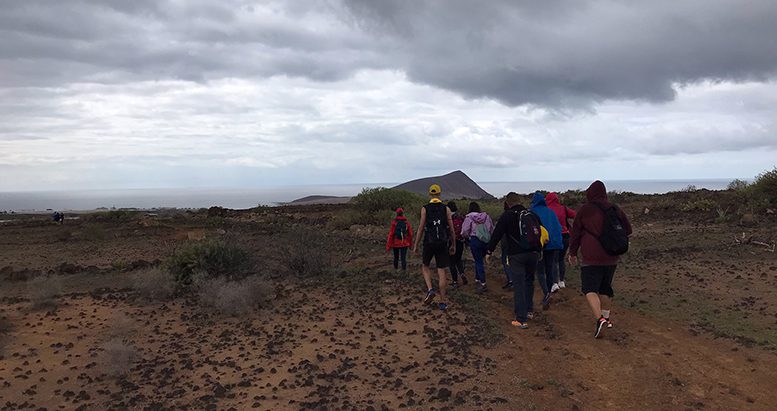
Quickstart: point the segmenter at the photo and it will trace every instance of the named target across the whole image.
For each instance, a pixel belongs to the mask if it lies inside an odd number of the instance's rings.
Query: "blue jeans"
[[[470,246],[475,265],[475,275],[476,281],[482,283],[486,283],[485,273],[484,260],[486,252],[487,244],[482,242],[477,237],[473,236],[470,239]]]
[[[569,247],[569,243],[570,235],[568,234],[563,234],[562,236],[563,244],[563,248],[558,255],[558,263],[559,281],[565,281],[566,265],[566,255]]]
[[[507,268],[513,285],[514,295],[514,305],[515,319],[520,322],[527,322],[527,312],[533,311],[532,303],[533,283],[539,255],[537,252],[530,252],[507,256]]]

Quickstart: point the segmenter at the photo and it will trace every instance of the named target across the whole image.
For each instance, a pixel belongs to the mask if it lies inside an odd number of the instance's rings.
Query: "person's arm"
[[[572,229],[570,233],[569,260],[572,265],[576,265],[577,261],[577,254],[580,246],[581,240],[583,233],[583,229],[582,218],[575,218]],[[583,208],[582,208],[575,214],[578,215],[582,214]]]
[[[469,216],[465,216],[465,218],[462,225],[462,229],[461,234],[463,238],[467,239],[470,237],[470,233],[472,224],[472,218]]]
[[[487,246],[487,253],[489,254],[493,252],[506,232],[510,217],[510,211],[505,211],[500,217],[497,222],[494,228],[492,233],[491,238]]]
[[[422,208],[420,213],[421,217],[420,218],[419,227],[415,240],[413,244],[413,252],[417,254],[419,240],[423,237],[426,221],[426,209]]]

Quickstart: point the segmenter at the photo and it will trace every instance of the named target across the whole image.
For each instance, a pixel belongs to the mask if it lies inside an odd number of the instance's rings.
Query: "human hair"
[[[451,201],[447,203],[447,207],[452,211],[450,212],[456,212],[458,211],[456,203],[453,201]]]
[[[469,212],[481,212],[481,209],[478,203],[473,201],[469,205]]]
[[[506,195],[505,200],[506,205],[511,208],[514,206],[520,204],[521,196],[515,192],[511,192]]]

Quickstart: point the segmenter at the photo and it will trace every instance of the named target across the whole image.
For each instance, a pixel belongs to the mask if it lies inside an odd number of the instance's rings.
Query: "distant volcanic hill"
[[[413,192],[424,196],[428,195],[429,185],[436,184],[440,185],[442,192],[441,199],[466,199],[489,200],[495,198],[480,187],[462,171],[458,170],[442,176],[422,178],[403,183],[392,188]]]

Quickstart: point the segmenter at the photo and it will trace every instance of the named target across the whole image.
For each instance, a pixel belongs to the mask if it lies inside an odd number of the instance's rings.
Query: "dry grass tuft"
[[[101,358],[101,363],[104,373],[112,377],[123,377],[128,375],[135,363],[140,357],[136,348],[128,342],[120,338],[113,338],[103,343],[102,348],[103,352]]]
[[[27,282],[28,294],[33,308],[55,308],[57,304],[57,296],[62,293],[63,287],[61,279],[57,276],[53,275],[42,275],[32,279]]]
[[[239,281],[228,281],[223,278],[219,278],[202,281],[198,286],[198,292],[201,303],[221,314],[235,317],[248,314],[256,308],[266,306],[275,297],[273,287],[267,282],[255,276],[251,276]]]
[[[149,268],[138,271],[133,277],[133,287],[144,299],[152,301],[159,301],[166,300],[172,297],[176,290],[176,284],[174,276],[168,271],[158,268]]]

